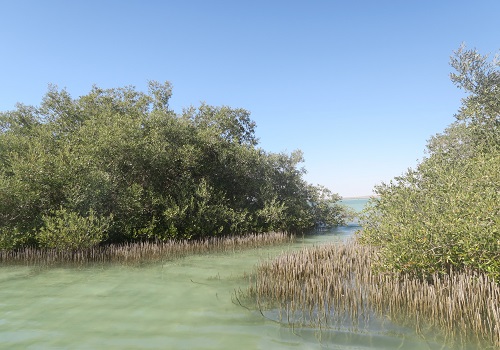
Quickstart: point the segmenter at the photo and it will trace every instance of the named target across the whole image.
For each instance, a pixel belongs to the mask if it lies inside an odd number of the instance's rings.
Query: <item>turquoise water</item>
[[[368,202],[368,199],[364,198],[354,198],[352,199],[344,199],[339,202],[339,203],[348,207],[352,209],[356,212],[360,214],[362,211],[366,206]],[[352,222],[348,222],[348,226],[358,226],[358,229],[360,229],[359,224],[359,218],[355,217]]]
[[[190,256],[178,260],[139,266],[107,265],[80,267],[41,268],[21,266],[17,267],[7,266],[0,267],[0,349],[261,349],[447,349],[440,344],[423,339],[410,329],[400,328],[385,319],[374,328],[355,333],[344,330],[321,330],[312,328],[292,329],[264,317],[258,312],[239,305],[234,300],[235,291],[248,287],[248,276],[259,261],[271,258],[284,251],[346,239],[352,235],[357,226],[347,226],[305,237],[292,244],[228,253]]]
[[[351,199],[344,199],[340,201],[340,203],[347,206],[352,208],[358,212],[361,212],[365,207],[368,201],[368,199],[362,198],[355,198]]]

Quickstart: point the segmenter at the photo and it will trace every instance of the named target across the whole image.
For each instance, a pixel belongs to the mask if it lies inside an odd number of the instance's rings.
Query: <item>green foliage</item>
[[[74,99],[64,90],[51,86],[39,107],[18,105],[16,110],[0,113],[0,248],[9,249],[28,245],[75,249],[102,243],[144,240],[162,240],[273,231],[302,231],[313,228],[317,221],[341,223],[344,212],[333,205],[340,197],[333,195],[318,195],[326,191],[307,184],[303,179],[304,170],[297,167],[302,161],[301,151],[289,155],[269,153],[257,147],[257,139],[254,134],[255,124],[246,110],[202,105],[185,109],[182,114],[175,114],[168,106],[172,91],[169,83],[150,82],[147,95],[130,87],[105,90],[94,86],[89,94]]]
[[[462,270],[467,268],[484,272],[500,280],[500,78],[498,62],[488,63],[485,57],[474,51],[467,51],[462,47],[451,61],[458,74],[452,74],[453,81],[471,94],[465,99],[455,122],[442,133],[435,136],[429,141],[427,149],[429,156],[421,162],[415,170],[409,170],[389,183],[376,186],[376,193],[381,197],[372,199],[363,219],[363,230],[360,236],[361,240],[380,247],[380,262],[383,268],[424,276],[437,272],[444,273],[452,269]]]
[[[17,228],[0,227],[0,250],[11,250],[20,248],[24,246],[29,246],[34,240],[33,234],[26,232],[22,232]]]
[[[310,198],[313,216],[316,223],[321,223],[328,227],[343,225],[346,225],[347,221],[354,219],[355,211],[337,203],[342,199],[339,195],[333,193],[328,189],[319,185],[317,186],[311,186],[309,190],[311,195]]]
[[[99,244],[105,237],[111,221],[111,217],[104,218],[96,216],[91,210],[85,218],[76,213],[62,208],[53,212],[49,215],[42,216],[43,225],[37,234],[38,241],[41,247],[54,248],[61,250],[73,250],[90,248]]]

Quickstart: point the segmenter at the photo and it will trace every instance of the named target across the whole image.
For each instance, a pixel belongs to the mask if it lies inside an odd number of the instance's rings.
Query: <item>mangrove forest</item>
[[[298,328],[309,326],[321,329],[346,329],[357,333],[372,328],[374,316],[414,328],[426,341],[437,338],[452,349],[492,349],[500,347],[500,76],[500,61],[461,46],[449,62],[455,71],[450,75],[453,83],[466,92],[454,123],[428,141],[427,155],[417,166],[392,180],[375,187],[375,196],[370,199],[361,217],[361,228],[352,241],[322,246],[284,254],[273,260],[260,263],[246,292],[237,294],[238,301],[252,301],[264,316],[277,309],[279,321]]]
[[[133,87],[104,89],[94,86],[88,94],[75,99],[65,90],[50,86],[39,107],[17,104],[15,110],[0,113],[0,250],[11,250],[25,247],[64,250],[88,249],[112,243],[179,240],[271,232],[303,233],[319,223],[330,226],[344,223],[346,210],[338,204],[340,197],[323,187],[310,185],[303,178],[305,170],[298,165],[304,160],[300,150],[289,154],[267,152],[259,147],[253,122],[248,111],[225,106],[216,107],[205,104],[186,108],[179,114],[168,108],[172,91],[170,83],[150,81],[148,93],[139,92]]]
[[[483,349],[500,347],[500,60],[461,46],[451,58],[451,81],[466,94],[451,126],[428,140],[424,159],[389,182],[377,185],[362,214],[352,223],[353,212],[341,204],[341,197],[322,186],[305,182],[302,152],[272,153],[261,148],[255,133],[256,126],[246,109],[204,104],[175,112],[168,105],[173,92],[170,83],[149,82],[147,94],[132,87],[105,89],[94,86],[88,94],[73,99],[67,91],[51,85],[39,106],[17,105],[15,110],[0,113],[0,262],[13,263],[4,270],[15,276],[40,276],[17,266],[20,261],[28,266],[56,262],[98,263],[100,270],[75,269],[72,273],[92,297],[71,299],[72,288],[61,301],[78,306],[83,299],[97,304],[86,337],[94,337],[93,321],[106,315],[99,314],[101,307],[114,305],[100,296],[123,296],[121,305],[113,309],[146,318],[153,314],[154,324],[161,324],[180,301],[204,300],[202,304],[191,309],[191,323],[203,316],[208,320],[195,328],[212,334],[213,313],[204,304],[215,302],[222,319],[229,309],[218,299],[222,290],[240,312],[287,327],[295,335],[332,336],[352,343],[352,334],[359,335],[361,347],[374,345],[381,334],[385,342],[399,341],[390,348],[404,348],[407,340],[417,348]],[[180,344],[194,335],[184,335],[177,321],[188,313],[179,307],[167,327],[159,329],[163,345],[175,338]],[[318,246],[294,234],[347,224],[348,237],[341,236],[338,226],[335,239],[322,233],[315,235],[329,241]],[[11,278],[21,285],[6,292],[15,302],[10,309],[14,325],[25,322],[24,314],[15,314],[24,300],[16,291],[26,289],[23,278]],[[267,246],[275,258],[261,261],[249,274],[240,270],[260,257],[258,249]],[[119,270],[129,262],[152,261],[146,280],[147,269]],[[65,267],[48,272],[62,286],[67,279]],[[221,323],[220,334],[225,334],[240,316],[238,312]],[[236,273],[221,279],[220,271],[206,268],[205,264]],[[253,345],[263,331],[258,327],[246,341]],[[239,325],[231,341],[231,349],[241,342]],[[132,276],[149,288],[124,283]],[[86,280],[101,277],[96,289]],[[152,291],[159,293],[152,297],[136,298]],[[413,329],[419,338],[415,341],[406,329]],[[61,302],[48,293],[53,300],[43,301],[56,305]],[[113,286],[107,284],[118,275],[122,276]],[[396,325],[404,327],[403,336],[392,336],[401,330]],[[218,258],[208,263],[207,252]],[[169,299],[168,287],[178,296]],[[137,305],[127,309],[131,297]],[[14,326],[10,342],[16,343]],[[153,300],[144,311],[144,300]],[[133,316],[133,329],[140,322]],[[249,330],[255,321],[243,324]],[[285,250],[280,256],[273,248]],[[387,348],[387,342],[375,348]],[[269,344],[252,348],[270,348]]]

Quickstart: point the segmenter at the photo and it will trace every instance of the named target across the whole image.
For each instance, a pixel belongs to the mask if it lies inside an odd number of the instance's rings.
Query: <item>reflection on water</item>
[[[441,345],[423,340],[411,330],[397,327],[384,320],[384,325],[354,333],[343,329],[320,332],[313,328],[292,329],[234,303],[232,297],[235,290],[247,288],[248,283],[245,277],[259,260],[273,257],[283,251],[350,237],[357,226],[348,226],[305,237],[292,244],[233,253],[191,256],[174,261],[141,266],[104,265],[75,268],[0,267],[0,349],[44,349],[48,348],[97,349],[325,349],[440,349]]]

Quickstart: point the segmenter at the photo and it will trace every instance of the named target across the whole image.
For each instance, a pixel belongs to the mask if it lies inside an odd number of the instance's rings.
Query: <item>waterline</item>
[[[305,236],[292,243],[246,250],[194,255],[168,261],[139,265],[103,264],[91,266],[46,268],[42,267],[6,266],[0,268],[0,349],[47,349],[60,348],[83,349],[269,349],[399,349],[429,349],[426,342],[409,329],[390,326],[387,320],[384,329],[369,329],[362,332],[351,332],[342,329],[326,332],[308,327],[293,329],[264,317],[256,310],[251,311],[234,302],[234,291],[245,288],[256,263],[270,259],[282,253],[337,240],[342,241],[352,235],[353,230],[348,227],[324,232],[318,235]]]

